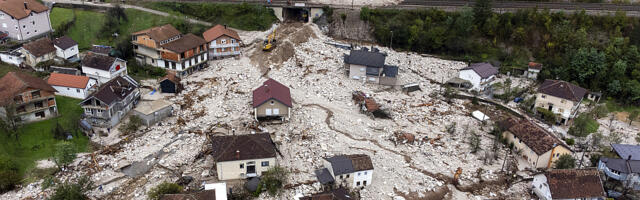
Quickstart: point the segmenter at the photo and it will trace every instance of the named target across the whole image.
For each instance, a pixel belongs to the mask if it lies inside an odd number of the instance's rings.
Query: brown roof
[[[179,31],[174,27],[170,24],[167,24],[162,26],[156,27],[154,27],[140,31],[132,33],[132,35],[138,35],[145,34],[149,36],[149,37],[157,42],[158,42],[169,39],[178,35],[181,35],[181,32]]]
[[[599,172],[595,169],[557,169],[545,173],[545,175],[549,184],[549,188],[553,199],[563,199],[586,198],[590,198],[605,197],[606,195],[599,176]]]
[[[369,156],[364,154],[355,154],[353,155],[347,155],[345,156],[352,160],[351,161],[354,169],[356,171],[372,170],[373,169],[373,165],[371,160]]]
[[[235,135],[231,136],[215,136],[212,138],[213,154],[214,160],[217,162],[225,161],[242,160],[276,157],[276,150],[273,142],[270,137],[269,133],[263,133],[261,134]]]
[[[529,62],[528,67],[530,69],[534,69],[541,70],[542,68],[542,64],[540,63],[533,62]]]
[[[87,84],[89,80],[89,77],[85,76],[80,76],[67,74],[55,73],[51,73],[51,74],[47,81],[48,84],[54,86],[59,86],[77,88],[86,88]]]
[[[164,48],[177,53],[182,53],[187,51],[198,47],[199,46],[206,44],[206,41],[203,39],[190,33],[188,34],[181,37],[181,38],[166,44],[160,45]]]
[[[215,194],[215,190],[204,190],[199,192],[188,194],[166,194],[162,196],[161,200],[216,200]]]
[[[43,12],[49,10],[49,8],[35,0],[0,0],[0,10],[17,19],[21,19],[26,17],[33,12],[38,13]],[[25,10],[25,3],[27,4]]]
[[[562,80],[554,80],[546,79],[542,84],[537,91],[541,93],[561,98],[570,100],[576,102],[580,101],[584,97],[587,92],[587,90],[583,88]]]
[[[159,80],[159,82],[161,82],[165,80],[168,80],[176,84],[180,84],[181,79],[178,77],[177,77],[175,72],[171,71],[167,71],[167,75],[166,75]]]
[[[303,197],[299,200],[349,200],[353,199],[347,190],[343,188],[339,188],[334,190],[320,193],[314,194],[310,196]]]
[[[43,80],[39,78],[28,75],[21,72],[8,72],[4,77],[0,78],[0,105],[5,105],[9,104],[11,100],[25,89],[28,88],[38,89],[48,91],[55,92],[57,91]]]
[[[222,25],[218,24],[204,32],[203,35],[204,39],[208,42],[210,42],[218,38],[223,35],[226,35],[230,37],[235,39],[240,40],[240,38],[237,32]]]
[[[538,126],[527,120],[519,120],[512,118],[507,119],[508,122],[500,122],[501,126],[505,127],[507,131],[508,131],[515,135],[519,139],[525,143],[527,147],[531,148],[537,155],[541,155],[547,152],[552,149],[556,145],[561,145],[570,150],[571,150],[566,144],[554,136],[550,133]]]
[[[111,105],[115,101],[120,101],[124,99],[136,89],[137,87],[135,84],[130,82],[126,79],[121,76],[118,76],[103,84],[99,89],[84,100],[83,102],[91,98],[95,98],[107,104],[107,105]]]
[[[65,50],[76,45],[78,45],[78,43],[69,37],[67,36],[62,36],[64,37],[57,38],[53,40],[54,45],[64,50]]]
[[[289,88],[284,85],[273,79],[269,79],[263,83],[263,85],[253,91],[252,105],[255,108],[261,105],[271,99],[274,99],[283,104],[289,107],[292,107],[292,101],[290,92]]]
[[[52,52],[53,52],[57,51],[52,42],[49,38],[40,38],[40,39],[33,41],[23,45],[23,48],[29,52],[36,57],[39,57]]]
[[[88,53],[82,60],[82,65],[88,67],[96,69],[104,70],[105,71],[109,71],[110,68],[116,60],[116,58],[100,54],[92,53]]]

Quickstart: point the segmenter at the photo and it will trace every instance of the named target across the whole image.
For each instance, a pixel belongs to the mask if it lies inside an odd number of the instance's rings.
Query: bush
[[[571,155],[567,154],[564,154],[560,156],[560,157],[555,163],[555,168],[558,169],[570,169],[575,168],[575,164],[576,160]]]
[[[55,145],[55,149],[53,159],[56,164],[59,167],[65,167],[72,163],[76,157],[76,151],[75,147],[73,143],[64,141],[65,142],[60,142]]]
[[[18,167],[15,162],[11,159],[5,156],[0,156],[0,193],[3,193],[10,190],[14,189],[15,185],[19,184],[22,177],[21,176],[18,171],[19,171]]]
[[[165,69],[164,68],[156,67],[149,65],[142,65],[138,63],[134,59],[130,59],[127,63],[128,63],[128,73],[133,76],[136,76],[148,78],[159,78],[165,76],[167,73]],[[125,47],[123,50],[128,51]]]
[[[53,195],[51,196],[49,200],[81,200],[88,199],[86,192],[90,191],[93,186],[93,183],[88,177],[84,176],[79,178],[77,183],[72,183],[66,182],[56,188]]]
[[[575,144],[575,140],[572,138],[568,138],[566,140],[565,138],[565,142],[568,144],[566,145],[574,145]]]
[[[139,117],[135,115],[131,115],[129,118],[129,120],[126,124],[122,125],[119,127],[119,131],[126,135],[126,134],[130,134],[133,133],[139,129],[139,128],[142,124],[142,119]]]
[[[538,113],[542,114],[542,119],[543,117],[544,121],[550,124],[552,124],[556,123],[557,119],[557,117],[553,112],[543,108],[538,107],[536,109]]]
[[[585,137],[592,133],[596,132],[597,131],[599,127],[599,123],[595,120],[591,118],[588,114],[581,114],[576,118],[575,117],[574,121],[573,125],[569,128],[568,133],[575,136],[580,137]]]
[[[173,183],[163,182],[149,191],[148,194],[149,199],[154,200],[159,200],[163,195],[168,194],[176,194],[182,192],[183,188],[183,187],[177,184]]]
[[[265,172],[263,172],[261,179],[261,184],[259,185],[264,185],[265,189],[269,192],[270,195],[275,196],[286,183],[287,178],[289,174],[289,171],[284,168],[279,166],[276,166],[271,168]],[[256,191],[261,191],[262,189],[263,188],[258,188],[260,189]]]

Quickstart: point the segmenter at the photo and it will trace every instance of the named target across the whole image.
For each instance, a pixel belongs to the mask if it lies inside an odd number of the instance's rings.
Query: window
[[[76,92],[79,93],[80,93],[80,89],[76,89]]]
[[[567,101],[563,99],[562,101],[561,99],[561,103],[565,103]]]
[[[27,32],[27,35],[31,34],[29,33],[31,32]]]
[[[541,95],[541,98],[546,98],[546,95]]]
[[[340,175],[340,179],[343,179],[343,175]]]
[[[346,178],[349,178],[350,175],[348,174],[347,173]]]
[[[23,28],[26,28],[26,25],[23,25]]]
[[[36,108],[40,108],[44,107],[43,101],[39,101],[39,102],[34,103],[34,105]]]
[[[222,39],[221,42],[221,44],[226,44],[226,39]]]
[[[32,24],[35,25],[35,21],[32,21]]]
[[[270,103],[270,105],[274,105],[275,101],[274,103],[273,99]]]
[[[269,162],[267,161],[263,161],[262,163],[261,161],[261,166],[266,167],[264,166],[269,166]]]
[[[70,88],[67,88],[67,90],[70,90]]]
[[[366,186],[367,185],[367,181],[363,181],[363,186]]]
[[[33,31],[37,33],[37,30],[35,30]]]
[[[359,181],[355,184],[358,186],[360,186],[360,181]]]
[[[244,164],[240,164],[239,168],[243,169],[244,168]]]
[[[365,170],[364,175],[367,175],[367,172]]]
[[[235,43],[236,42],[235,39],[231,39],[231,43]]]
[[[89,108],[85,108],[84,111],[85,109],[85,113],[91,113],[91,109]]]
[[[35,113],[35,116],[38,117],[44,118],[45,116],[45,115],[44,111],[42,111]]]
[[[358,171],[357,176],[360,176],[362,174],[359,172]]]

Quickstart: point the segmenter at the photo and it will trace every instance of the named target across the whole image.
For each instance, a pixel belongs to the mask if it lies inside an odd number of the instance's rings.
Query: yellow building
[[[510,118],[499,123],[502,129],[505,130],[502,134],[509,144],[513,144],[514,150],[518,152],[533,168],[550,168],[554,166],[553,164],[560,156],[565,154],[572,155],[573,152],[565,143],[542,128],[527,120],[521,120]]]

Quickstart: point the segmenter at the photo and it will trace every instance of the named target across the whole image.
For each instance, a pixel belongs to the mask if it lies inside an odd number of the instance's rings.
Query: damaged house
[[[378,84],[392,86],[396,86],[398,71],[398,67],[396,66],[385,65],[385,60],[387,55],[374,48],[370,52],[366,47],[359,50],[351,50],[349,55],[345,55],[344,58],[345,68],[347,73],[350,78]]]
[[[548,171],[534,176],[532,183],[532,192],[537,195],[539,199],[543,200],[562,199],[582,199],[597,200],[606,199],[606,195],[599,174],[598,170],[592,168],[590,169],[557,169]]]
[[[138,83],[130,79],[126,79],[122,76],[118,76],[100,86],[98,90],[79,103],[84,110],[85,119],[94,126],[103,127],[113,127],[119,123],[122,119],[137,103],[140,97],[140,93],[138,87]]]
[[[276,165],[276,149],[275,145],[271,139],[269,133],[261,133],[259,134],[238,135],[224,136],[215,136],[211,139],[212,143],[213,156],[218,180],[224,180],[243,179],[261,176],[263,172]]]
[[[241,41],[240,37],[237,32],[229,28],[225,25],[219,25],[219,24],[204,32],[203,35],[204,39],[209,43],[209,58],[220,58],[230,56],[236,56],[241,54],[240,45]]]
[[[286,86],[272,79],[269,79],[263,83],[263,85],[253,91],[253,98],[252,105],[254,109],[254,117],[256,120],[271,119],[275,119],[288,120],[290,117],[290,113],[292,106],[292,100],[289,88]]]
[[[616,144],[612,144],[612,148],[617,154],[621,158],[615,158],[601,157],[599,161],[597,166],[599,171],[602,171],[607,178],[608,179],[613,179],[621,182],[625,188],[630,188],[634,190],[640,190],[640,145]]]
[[[6,117],[7,109],[13,109],[15,116],[19,117],[21,122],[32,122],[50,118],[58,115],[57,104],[55,98],[55,92],[58,92],[43,80],[39,78],[19,72],[9,72],[0,79],[0,117]]]
[[[543,168],[547,169],[552,167],[555,161],[559,159],[561,155],[567,154],[570,155],[574,153],[565,143],[531,121],[525,120],[518,120],[510,117],[509,119],[499,122],[499,126],[503,131],[502,136],[506,139],[508,143],[513,144],[513,147],[534,169],[538,169]]]
[[[363,187],[371,184],[373,171],[374,167],[370,158],[368,155],[360,154],[355,154],[353,155],[339,155],[324,159],[323,164],[325,168],[320,169],[315,171],[316,176],[321,184],[326,185],[336,185],[354,188]]]
[[[576,117],[581,103],[587,93],[587,90],[578,86],[562,80],[545,80],[537,90],[535,102],[535,107],[540,108],[547,109],[553,113],[559,115],[560,118],[558,122],[565,125],[572,119]]]
[[[52,42],[49,38],[40,38],[40,39],[33,41],[23,45],[18,51],[24,56],[24,64],[29,65],[37,71],[44,71],[44,69],[36,68],[38,63],[45,62],[54,59],[56,56],[56,49]]]

